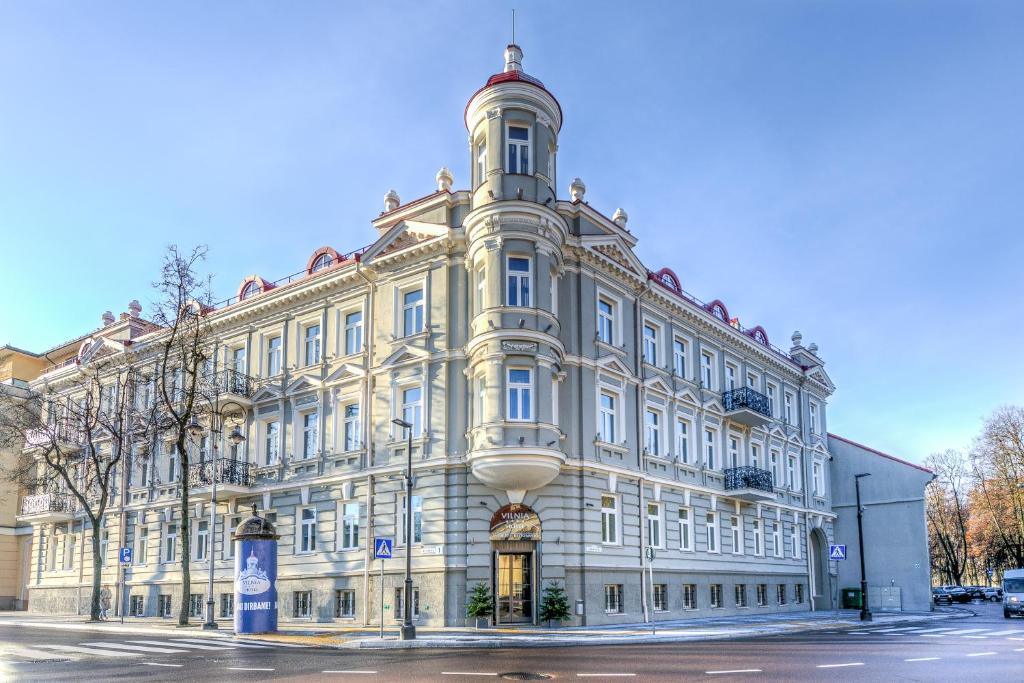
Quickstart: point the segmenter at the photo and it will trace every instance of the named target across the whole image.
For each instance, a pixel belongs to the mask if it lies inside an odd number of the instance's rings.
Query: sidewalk
[[[862,626],[856,610],[843,610],[838,612],[803,612],[769,615],[697,618],[644,624],[634,624],[594,627],[543,628],[539,627],[505,628],[424,627],[417,630],[418,639],[414,641],[398,641],[397,623],[386,624],[384,640],[379,637],[379,628],[328,623],[281,623],[279,633],[244,637],[254,640],[328,647],[377,649],[436,648],[487,648],[532,647],[640,643],[657,643],[728,639],[814,631],[840,631]],[[129,618],[93,623],[82,617],[30,615],[22,613],[0,613],[0,625],[16,625],[65,630],[100,631],[115,633],[136,633],[215,638],[233,638],[234,634],[230,622],[222,623],[219,631],[203,631],[198,620],[193,626],[178,629],[171,620],[152,618]],[[912,622],[961,618],[972,615],[970,611],[949,608],[928,613],[874,613],[874,625],[892,626]]]

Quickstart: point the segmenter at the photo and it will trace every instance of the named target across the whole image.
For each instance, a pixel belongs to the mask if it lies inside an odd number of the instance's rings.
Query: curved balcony
[[[727,418],[750,427],[763,427],[772,419],[771,403],[767,396],[748,387],[743,387],[723,392],[723,406]]]
[[[253,484],[254,477],[248,462],[231,459],[218,459],[215,467],[213,461],[205,461],[189,465],[190,498],[199,501],[210,500],[212,493],[213,484],[216,480],[218,498],[222,500],[236,497],[248,493]]]
[[[724,487],[729,496],[754,502],[770,501],[775,499],[773,476],[770,471],[751,466],[742,466],[724,470]]]
[[[18,517],[19,521],[34,523],[59,523],[73,520],[77,507],[77,501],[69,494],[51,492],[25,496],[22,502],[21,511]]]
[[[483,483],[493,488],[510,492],[523,492],[543,487],[552,481],[559,473],[566,456],[560,451],[549,448],[533,446],[517,446],[515,447],[500,447],[472,450],[467,455],[467,460],[474,476]]]

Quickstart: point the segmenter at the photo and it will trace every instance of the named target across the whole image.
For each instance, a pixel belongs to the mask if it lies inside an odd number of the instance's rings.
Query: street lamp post
[[[413,530],[412,501],[413,482],[412,477],[412,437],[413,425],[402,419],[393,419],[392,423],[406,430],[407,438],[407,463],[405,481],[406,486],[405,507],[405,567],[403,623],[400,636],[400,640],[414,640],[416,636],[416,630],[412,620],[413,583],[411,573],[411,563]],[[383,593],[383,584],[380,589]]]
[[[860,616],[860,621],[872,621],[872,615],[868,605],[868,591],[865,566],[864,544],[863,540],[862,521],[863,508],[861,504],[860,489],[860,479],[864,477],[870,476],[870,473],[863,473],[855,475],[855,482],[857,513],[857,521],[860,563],[861,579],[862,602]]]

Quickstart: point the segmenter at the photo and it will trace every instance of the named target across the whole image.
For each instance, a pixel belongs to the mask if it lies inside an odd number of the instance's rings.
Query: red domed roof
[[[486,88],[506,82],[518,82],[527,83],[540,89],[546,93],[554,100],[558,110],[560,122],[563,117],[561,106],[557,99],[544,85],[540,80],[524,72],[518,60],[515,61],[514,66],[508,62],[508,51],[513,49],[521,55],[521,49],[516,44],[509,44],[506,49],[506,70],[489,77],[485,85],[476,91],[467,102],[464,112],[464,120],[470,103]]]

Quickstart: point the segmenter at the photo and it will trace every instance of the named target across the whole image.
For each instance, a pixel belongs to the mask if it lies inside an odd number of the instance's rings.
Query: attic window
[[[239,299],[244,300],[261,293],[261,285],[256,281],[252,280],[245,285]]]
[[[316,258],[310,272],[315,272],[327,268],[333,264],[333,256],[329,253],[322,253]]]
[[[727,321],[727,317],[723,306],[719,304],[715,304],[712,308],[711,311],[713,315],[723,321]]]

